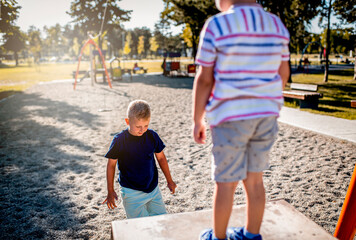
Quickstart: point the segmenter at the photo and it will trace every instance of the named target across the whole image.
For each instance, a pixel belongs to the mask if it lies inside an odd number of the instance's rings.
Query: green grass
[[[323,98],[319,99],[319,108],[314,110],[315,109],[303,109],[301,110],[320,114],[327,115],[347,119],[356,120],[356,109],[351,107],[351,100],[356,100],[356,81],[353,81],[353,69],[346,70],[330,71],[328,80],[327,84],[323,82],[324,77],[324,73],[318,74],[298,74],[292,76],[292,82],[299,83],[314,84],[318,84],[318,92],[323,93]],[[298,107],[295,102],[286,102],[285,105],[289,107]],[[287,87],[288,90],[289,83]]]

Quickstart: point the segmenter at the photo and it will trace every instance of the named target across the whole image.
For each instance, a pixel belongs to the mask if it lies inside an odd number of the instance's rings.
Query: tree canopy
[[[347,0],[349,1],[341,0],[335,0],[333,5],[336,14],[339,19],[345,22],[352,24],[356,22],[356,0]]]
[[[3,1],[1,0],[0,3],[0,33],[6,33],[11,31],[13,26],[14,26],[14,21],[18,18],[19,10],[21,7],[16,5],[18,4],[16,0],[9,0]]]
[[[121,9],[118,5],[119,1],[101,0],[73,0],[70,7],[70,11],[66,12],[74,19],[72,22],[80,26],[81,30],[85,33],[91,31],[95,33],[94,35],[98,34],[101,30],[102,20],[103,24],[102,33],[106,31],[110,32],[114,29],[122,28],[121,27],[120,23],[130,20],[130,15],[132,11],[128,10],[128,11]],[[107,8],[105,18],[104,17],[105,9],[107,3]],[[101,40],[99,40],[99,44],[101,47]]]
[[[203,27],[206,20],[211,16],[219,12],[218,11],[215,6],[215,1],[213,0],[202,1],[196,0],[163,0],[166,4],[165,10],[161,13],[161,17],[169,20],[178,26],[179,25],[187,24],[189,27],[191,32],[193,52],[194,56],[196,55],[197,47],[199,39],[199,35]]]
[[[292,51],[299,52],[304,44],[305,46],[304,39],[307,34],[306,27],[310,22],[314,17],[318,15],[318,8],[321,4],[321,0],[312,0],[314,1],[306,0],[290,0],[278,1],[258,0],[257,2],[261,4],[265,9],[275,14],[280,18],[287,28],[290,34],[291,38],[290,46]]]

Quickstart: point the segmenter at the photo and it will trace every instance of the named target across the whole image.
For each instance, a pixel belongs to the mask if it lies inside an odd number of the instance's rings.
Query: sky
[[[58,23],[63,26],[72,20],[66,12],[70,10],[70,4],[71,0],[17,0],[19,5],[22,7],[19,12],[19,17],[16,23],[23,31],[27,31],[30,26],[33,25],[41,30],[42,30],[44,26],[53,26]],[[164,8],[164,4],[162,0],[121,0],[118,4],[123,10],[133,10],[130,22],[123,23],[125,29],[132,29],[136,27],[147,27],[154,31],[154,24],[158,22],[160,17],[160,13]],[[318,26],[318,21],[316,17],[312,22],[310,29],[311,32],[316,33],[321,33],[321,30]],[[174,27],[173,25],[171,29],[173,34],[179,34],[182,27]],[[336,19],[332,17],[332,21],[336,21]]]
[[[42,30],[44,26],[53,26],[58,23],[63,26],[72,20],[70,16],[65,12],[70,10],[70,6],[71,0],[17,0],[18,5],[22,7],[19,12],[19,17],[16,23],[23,31],[27,31],[31,25]],[[162,0],[123,0],[118,3],[119,7],[125,10],[133,10],[130,22],[123,23],[125,29],[132,29],[136,27],[147,27],[154,31],[154,24],[158,22],[160,17],[160,12],[162,12],[164,8],[164,4]],[[173,27],[172,30],[173,34],[180,33],[181,27]]]

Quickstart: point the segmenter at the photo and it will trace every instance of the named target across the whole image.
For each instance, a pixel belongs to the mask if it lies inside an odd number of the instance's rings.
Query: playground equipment
[[[302,53],[301,57],[299,61],[298,70],[303,70],[303,72],[309,72],[309,67],[311,63],[307,57],[304,58],[304,55],[308,47],[312,44],[316,44],[320,46],[319,60],[320,64],[323,64],[323,61],[325,64],[325,60],[322,59],[323,57],[324,48],[323,47],[321,44],[321,43],[314,41],[310,42],[304,47]],[[324,66],[321,66],[321,68],[322,70]],[[303,64],[304,66],[301,65]]]
[[[162,65],[163,71],[163,75],[166,76],[191,76],[191,75],[196,73],[196,65],[194,64],[182,65],[181,62],[181,58],[180,60],[181,55],[178,51],[178,53],[174,52],[169,52],[164,55],[164,59]]]
[[[121,67],[121,63],[119,58],[117,57],[113,57],[113,58],[109,60],[110,66],[110,71],[111,79],[119,81],[119,80],[123,80],[123,76],[126,72],[127,73],[130,75],[130,79],[132,82],[132,74],[131,69],[126,69]],[[116,62],[116,66],[115,68],[115,64]]]
[[[104,57],[101,50],[98,46],[93,39],[94,39],[101,35],[102,33],[104,22],[106,15],[108,3],[108,0],[107,0],[101,25],[100,31],[98,35],[94,37],[94,35],[93,37],[89,31],[88,33],[89,39],[86,41],[81,50],[78,58],[78,62],[77,69],[75,75],[75,81],[73,87],[75,91],[79,70],[81,60],[83,53],[87,46],[91,46],[90,57],[90,74],[92,82],[92,87],[94,84],[94,79],[96,79],[96,73],[103,73],[103,78],[105,82],[105,76],[107,77],[109,86],[111,89],[112,87],[109,75],[106,66]],[[104,68],[104,70],[102,70],[98,69],[96,72],[94,65],[94,54],[93,47],[95,47],[101,58],[102,64]],[[89,71],[84,74],[88,75]]]
[[[348,189],[340,215],[336,228],[334,235],[336,237],[341,240],[350,240],[354,239],[356,231],[356,164],[355,166]]]
[[[112,87],[109,75],[106,67],[105,60],[105,59],[100,49],[97,44],[93,41],[92,37],[91,36],[83,46],[80,53],[78,60],[77,70],[75,76],[74,89],[74,91],[76,87],[79,70],[81,59],[84,51],[87,46],[90,45],[94,46],[99,53],[102,63],[104,67],[104,72],[108,80],[109,87],[112,88]],[[94,68],[94,62],[93,51],[90,51],[90,74],[92,81],[92,86],[94,83],[94,75],[96,74],[96,70]],[[104,77],[104,82],[105,80],[105,75]]]

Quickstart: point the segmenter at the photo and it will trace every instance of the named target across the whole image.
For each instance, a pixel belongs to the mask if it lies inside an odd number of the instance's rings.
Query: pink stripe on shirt
[[[231,27],[229,21],[230,20],[228,20],[226,15],[224,15],[224,19],[228,28],[229,33],[231,33],[232,32]]]
[[[198,59],[196,61],[202,64],[207,65],[214,65],[215,61],[213,61],[209,62]]]
[[[249,28],[247,19],[246,14],[244,10],[245,9],[241,9],[242,14],[244,19],[246,30],[247,31],[249,31]]]
[[[224,52],[220,52],[218,53],[226,56],[266,56],[281,55],[281,53],[280,52],[264,53],[242,53],[234,52],[236,53],[230,52],[226,53]]]
[[[207,29],[206,29],[206,32],[210,33],[214,38],[215,36],[214,34],[211,30]]]
[[[278,24],[274,16],[272,17],[277,30],[277,34],[278,33],[280,32]]]
[[[284,39],[288,41],[289,39],[287,37],[276,34],[255,34],[241,33],[237,33],[239,34],[235,34],[227,35],[222,37],[216,38],[216,41],[218,41],[231,38],[238,37],[248,37],[265,38],[269,38],[267,37],[276,38],[280,38]]]
[[[262,30],[263,33],[264,31],[264,26],[263,17],[260,9],[258,9],[258,13],[260,17],[260,22]]]
[[[232,73],[230,74],[237,73],[250,73],[259,74],[272,73],[276,73],[279,71],[273,70],[220,70],[216,69],[217,72],[223,74],[228,74]]]
[[[212,98],[216,99],[214,100],[225,101],[235,100],[244,99],[263,99],[274,100],[278,100],[283,98],[283,96],[278,96],[274,97],[264,96],[259,97],[253,96],[239,96],[231,98],[220,98],[213,95]],[[218,107],[217,105],[216,107]]]

